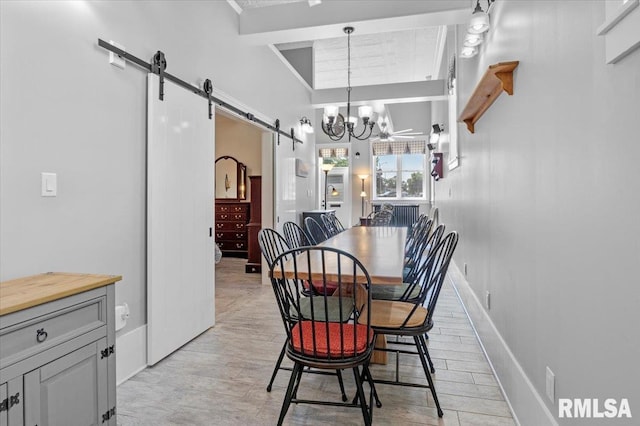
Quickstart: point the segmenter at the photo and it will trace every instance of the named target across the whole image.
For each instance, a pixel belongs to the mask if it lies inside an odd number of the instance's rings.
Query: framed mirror
[[[233,157],[229,156],[221,156],[215,160],[215,195],[216,199],[236,200],[246,200],[246,166]]]

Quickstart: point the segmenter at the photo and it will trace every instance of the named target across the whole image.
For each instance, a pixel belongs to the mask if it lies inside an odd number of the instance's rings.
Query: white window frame
[[[430,172],[428,168],[428,154],[417,154],[423,156],[423,183],[423,197],[402,197],[402,172],[409,171],[402,169],[402,158],[405,153],[391,154],[396,156],[396,197],[378,197],[376,183],[377,185],[376,170],[376,159],[377,155],[371,154],[371,169],[372,171],[371,186],[372,201],[428,201],[428,194],[429,190],[428,183],[430,176]],[[384,154],[381,156],[388,155],[389,154]]]

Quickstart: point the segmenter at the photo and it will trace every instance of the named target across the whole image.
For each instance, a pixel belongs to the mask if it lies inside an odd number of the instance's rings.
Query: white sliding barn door
[[[290,221],[298,223],[296,200],[296,185],[295,164],[296,158],[291,139],[281,136],[280,141],[280,145],[275,144],[274,159],[275,214],[275,225],[278,232],[282,232],[282,227],[285,222]]]
[[[164,87],[164,101],[159,100],[159,79],[157,75],[148,74],[147,145],[147,360],[149,365],[153,365],[210,327],[214,325],[214,241],[209,232],[213,226],[214,174],[214,121],[208,118],[206,100],[165,80]]]

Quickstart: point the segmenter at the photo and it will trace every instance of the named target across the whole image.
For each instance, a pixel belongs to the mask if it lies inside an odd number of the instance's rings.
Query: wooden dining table
[[[381,284],[389,285],[394,284],[401,285],[403,281],[403,272],[407,227],[381,227],[357,226],[348,229],[319,244],[320,247],[330,247],[342,250],[352,255],[360,261],[369,274],[372,285]],[[317,257],[312,257],[310,262],[312,272],[309,276],[307,269],[308,261],[298,259],[295,266],[299,278],[322,280],[321,258],[319,252]],[[332,261],[332,257],[326,257],[324,269],[327,278],[336,281],[338,277],[337,262]],[[371,363],[386,364],[386,352],[375,351]],[[286,277],[294,276],[294,263],[291,259],[284,266],[283,271]],[[376,342],[376,347],[385,348],[386,344],[385,336],[379,335]],[[318,271],[317,275],[312,271]]]

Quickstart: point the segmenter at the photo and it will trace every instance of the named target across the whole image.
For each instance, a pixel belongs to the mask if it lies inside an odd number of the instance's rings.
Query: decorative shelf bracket
[[[513,71],[518,65],[520,61],[511,61],[494,64],[490,66],[476,87],[460,116],[458,121],[466,124],[468,130],[474,134],[475,124],[502,92],[503,90],[513,96]]]

